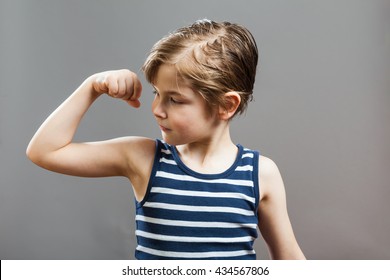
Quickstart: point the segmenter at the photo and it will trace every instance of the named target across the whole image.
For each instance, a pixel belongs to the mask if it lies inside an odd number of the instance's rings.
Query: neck
[[[230,135],[229,126],[227,123],[225,126],[216,129],[209,138],[199,141],[176,146],[177,150],[182,161],[190,168],[201,173],[218,173],[222,172],[231,166],[235,160],[237,155],[237,146],[232,141]]]

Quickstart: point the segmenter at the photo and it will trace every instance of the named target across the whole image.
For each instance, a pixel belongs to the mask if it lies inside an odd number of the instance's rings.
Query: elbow
[[[37,146],[31,143],[27,146],[27,147],[25,152],[28,159],[35,164],[40,167],[45,169],[54,171],[54,167],[53,158],[54,153],[44,148],[46,147],[41,146]]]
[[[27,147],[26,150],[26,155],[28,159],[37,165],[42,166],[42,156],[38,149],[35,147],[30,143]]]
[[[26,155],[28,159],[35,163],[37,160],[37,156],[33,148],[32,147],[31,142],[27,147],[26,151]]]

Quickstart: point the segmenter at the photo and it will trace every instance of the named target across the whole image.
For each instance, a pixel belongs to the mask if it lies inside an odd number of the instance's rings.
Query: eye
[[[174,104],[181,104],[184,103],[173,98],[170,98],[170,102]]]
[[[159,93],[155,90],[152,91],[153,95],[157,95],[158,97]]]

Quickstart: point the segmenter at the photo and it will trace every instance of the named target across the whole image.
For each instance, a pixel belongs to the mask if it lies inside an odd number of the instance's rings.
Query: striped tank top
[[[237,144],[238,153],[234,164],[225,172],[218,174],[201,174],[190,169],[182,162],[175,147],[167,144],[157,139],[155,157],[151,175],[145,197],[141,202],[136,202],[136,229],[137,245],[135,255],[136,259],[144,260],[157,259],[256,259],[256,254],[253,248],[253,244],[258,235],[257,230],[257,209],[259,201],[258,170],[258,152],[246,149]]]

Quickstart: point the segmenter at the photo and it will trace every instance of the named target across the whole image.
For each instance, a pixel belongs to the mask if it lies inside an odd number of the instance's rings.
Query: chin
[[[169,138],[167,138],[163,137],[163,141],[168,144],[172,146],[177,146],[183,144],[182,142],[176,141]]]
[[[175,139],[171,137],[167,137],[167,136],[163,134],[162,137],[163,141],[168,144],[172,146],[176,146],[188,143],[189,142],[184,141],[184,139]]]

